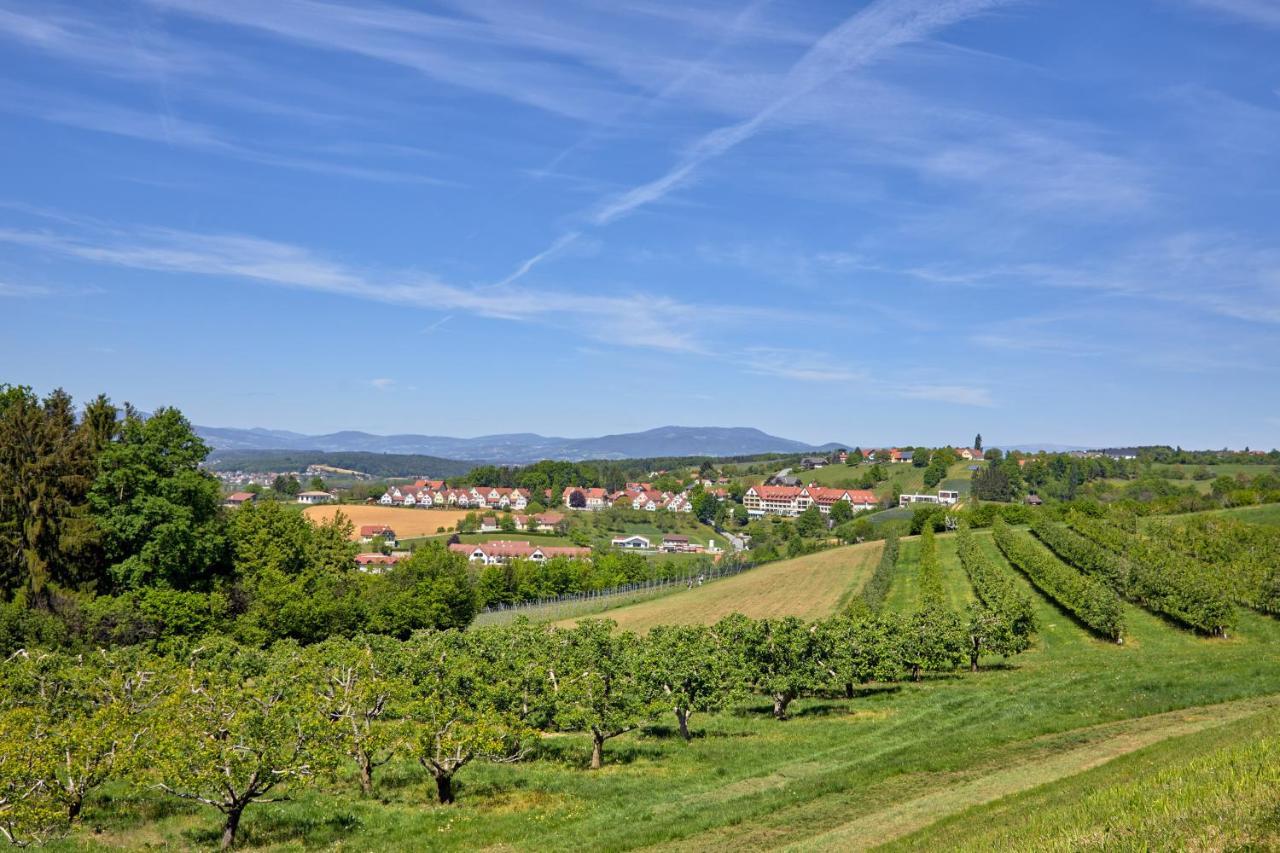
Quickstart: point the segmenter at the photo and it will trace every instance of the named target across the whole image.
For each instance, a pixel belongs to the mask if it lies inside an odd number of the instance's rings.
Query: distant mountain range
[[[640,432],[585,438],[549,437],[531,433],[504,434],[465,438],[411,434],[383,436],[357,431],[344,431],[317,436],[282,430],[229,428],[196,426],[197,433],[215,450],[300,450],[338,452],[354,451],[395,454],[419,454],[447,459],[520,464],[546,459],[577,461],[589,459],[617,459],[680,456],[733,456],[772,453],[824,452],[853,445],[837,443],[814,445],[774,436],[753,428],[667,426]]]

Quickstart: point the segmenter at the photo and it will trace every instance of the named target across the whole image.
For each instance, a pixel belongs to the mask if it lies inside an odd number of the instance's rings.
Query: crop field
[[[1030,599],[1038,629],[1031,649],[1011,659],[983,658],[981,672],[926,673],[922,681],[866,685],[849,698],[801,697],[786,721],[773,720],[765,697],[748,697],[724,712],[693,717],[694,741],[686,745],[662,718],[609,743],[609,760],[601,771],[584,770],[590,737],[579,734],[548,734],[520,764],[473,763],[459,779],[457,805],[435,806],[433,779],[415,763],[398,758],[382,769],[375,797],[356,796],[352,772],[281,802],[255,807],[242,824],[242,846],[248,849],[425,849],[579,850],[585,844],[597,849],[858,850],[887,844],[894,849],[1270,849],[1280,844],[1275,792],[1280,776],[1280,620],[1240,606],[1228,638],[1210,637],[1124,600],[1125,644],[1097,636],[1008,565],[989,531],[977,531],[974,545]],[[662,623],[712,622],[736,610],[757,616],[830,614],[871,575],[881,544],[866,543],[760,567],[745,574],[605,613],[637,632]],[[216,824],[206,809],[119,786],[107,786],[89,804],[94,819],[53,849],[205,848],[217,842]],[[885,607],[905,614],[919,606],[920,539],[904,538]],[[947,607],[962,608],[974,594],[956,551],[956,534],[939,534],[936,544]],[[1031,541],[1032,533],[1015,529],[1019,541]]]
[[[339,511],[347,517],[358,531],[363,524],[384,524],[390,526],[400,538],[411,538],[435,535],[439,527],[452,528],[467,514],[466,510],[417,509],[376,505],[320,505],[307,507],[303,514],[315,523],[331,520]]]
[[[798,616],[810,619],[825,617],[833,613],[846,595],[861,588],[879,556],[882,542],[870,542],[770,564],[681,593],[610,611],[607,615],[623,629],[640,632],[661,624],[708,624],[736,612],[756,618],[784,616]]]

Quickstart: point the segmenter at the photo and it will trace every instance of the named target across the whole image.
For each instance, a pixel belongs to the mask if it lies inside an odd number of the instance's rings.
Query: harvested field
[[[439,527],[451,528],[467,515],[468,510],[417,509],[376,505],[318,505],[305,508],[304,515],[314,522],[319,523],[331,519],[340,511],[350,520],[358,532],[359,526],[371,524],[384,524],[390,526],[399,538],[411,538],[436,534]]]

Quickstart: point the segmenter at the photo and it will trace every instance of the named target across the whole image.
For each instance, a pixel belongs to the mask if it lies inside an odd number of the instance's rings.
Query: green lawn
[[[1219,512],[1229,515],[1234,519],[1245,522],[1276,526],[1280,526],[1280,504],[1265,504],[1261,505],[1223,510]]]
[[[1236,477],[1239,473],[1251,477],[1270,472],[1276,472],[1276,465],[1228,463],[1203,467],[1212,475],[1210,479],[1194,481],[1193,476],[1203,466],[1197,465],[1167,464],[1152,464],[1151,469],[1154,474],[1167,478],[1170,472],[1179,471],[1184,475],[1182,479],[1170,479],[1178,485],[1191,485],[1204,494],[1210,491],[1213,479],[1222,476]],[[1130,481],[1116,481],[1122,484]]]
[[[682,744],[667,719],[608,743],[603,771],[585,771],[589,741],[578,735],[545,737],[522,765],[474,763],[460,774],[457,806],[433,806],[431,779],[409,761],[385,767],[374,798],[361,799],[351,774],[318,790],[299,790],[289,802],[253,807],[244,818],[245,846],[256,849],[399,849],[620,850],[654,846],[676,850],[857,849],[892,841],[914,849],[1077,849],[1085,846],[1151,850],[1276,845],[1276,694],[1280,689],[1280,621],[1244,611],[1231,640],[1200,638],[1126,605],[1129,636],[1124,646],[1093,638],[1017,576],[1033,602],[1040,630],[1032,650],[1007,662],[985,660],[983,672],[927,676],[923,682],[869,688],[853,699],[800,699],[789,721],[773,721],[764,698],[748,699],[728,713],[693,718],[694,743]],[[54,849],[206,848],[216,842],[216,813],[146,792],[112,788],[91,797],[82,829]],[[954,604],[969,594],[949,535],[937,538],[946,586]],[[897,609],[912,607],[911,575],[918,545],[909,539],[888,602]],[[978,533],[979,545],[1001,560],[987,532]],[[677,602],[695,590],[648,603]]]

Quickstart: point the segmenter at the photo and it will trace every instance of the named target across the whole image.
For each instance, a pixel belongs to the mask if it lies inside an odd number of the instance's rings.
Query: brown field
[[[410,538],[436,534],[438,527],[450,528],[456,526],[457,522],[466,516],[468,510],[417,509],[376,505],[319,505],[306,508],[302,513],[315,523],[331,520],[337,512],[342,512],[358,530],[361,525],[372,524],[384,524],[390,526],[399,538]]]
[[[601,615],[617,622],[620,628],[641,633],[658,624],[710,624],[737,611],[753,618],[797,616],[811,620],[833,614],[846,594],[859,590],[870,576],[879,558],[884,543],[877,541],[834,549],[803,557],[772,563],[730,578],[709,583],[704,586],[613,610]],[[563,624],[571,625],[575,620],[566,620]]]

